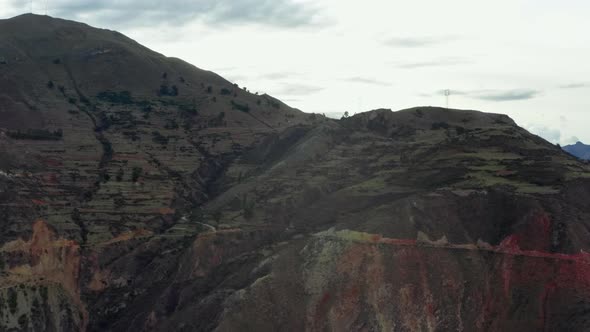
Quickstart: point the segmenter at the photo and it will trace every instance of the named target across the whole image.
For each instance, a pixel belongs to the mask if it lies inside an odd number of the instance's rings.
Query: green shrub
[[[124,170],[121,168],[120,168],[117,173],[116,176],[116,180],[117,182],[121,182],[123,180],[124,174]]]
[[[47,286],[41,286],[40,289],[40,294],[44,302],[47,302],[48,298],[48,290]]]
[[[450,127],[448,123],[444,122],[436,122],[432,124],[431,128],[432,130],[445,129],[449,129]]]
[[[130,92],[128,91],[122,91],[118,92],[110,91],[102,91],[104,92],[100,92],[97,96],[98,99],[115,104],[133,104],[134,102]]]
[[[179,91],[176,85],[171,86],[173,87],[168,87],[168,85],[164,84],[163,83],[160,87],[158,95],[161,96],[178,96]]]
[[[167,129],[175,129],[179,128],[179,126],[177,122],[173,119],[169,120],[168,119],[164,127]]]
[[[161,96],[167,96],[169,93],[169,89],[167,85],[162,84],[160,87],[158,95]]]
[[[142,174],[143,170],[141,167],[134,167],[132,171],[132,182],[137,182],[139,178]]]
[[[27,328],[28,326],[29,320],[27,315],[26,314],[22,314],[17,320],[20,327]]]
[[[247,194],[244,194],[243,198],[242,199],[242,206],[244,218],[249,219],[251,219],[254,215],[255,201],[253,200],[249,200]]]
[[[12,288],[8,288],[7,292],[8,298],[8,302],[9,308],[12,314],[14,314],[17,312],[18,306],[18,296],[17,291]]]
[[[153,131],[152,134],[152,138],[153,142],[163,145],[167,145],[169,140],[166,136],[161,135],[158,131]]]
[[[114,205],[115,209],[119,209],[125,205],[125,201],[123,197],[119,196],[119,197],[114,198]]]
[[[15,132],[7,132],[6,135],[14,139],[19,139],[40,140],[61,140],[63,137],[63,132],[60,128],[54,131],[51,131],[43,129],[29,129],[23,133],[19,130]]]
[[[110,176],[106,170],[102,170],[100,174],[100,181],[104,183],[106,183],[110,180]]]
[[[239,110],[243,112],[249,112],[250,110],[249,106],[247,104],[245,105],[238,103],[232,100],[231,103],[233,107],[234,108]]]

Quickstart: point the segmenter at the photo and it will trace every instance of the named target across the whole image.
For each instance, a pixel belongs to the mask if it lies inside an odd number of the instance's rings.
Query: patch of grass
[[[357,184],[348,188],[348,190],[352,190],[358,192],[364,193],[369,192],[373,192],[378,191],[384,189],[387,185],[385,181],[385,178],[381,177],[375,177],[365,181]]]
[[[504,177],[496,176],[488,172],[482,171],[475,172],[472,172],[466,175],[466,180],[455,185],[460,188],[486,188],[503,185],[513,187],[516,192],[523,193],[530,193],[549,194],[558,193],[560,190],[550,186],[543,186],[525,182],[521,182],[510,179]]]
[[[581,171],[574,171],[572,172],[567,172],[565,176],[566,176],[566,180],[570,180],[584,178],[590,178],[590,171],[585,172]]]
[[[480,171],[496,172],[498,171],[505,170],[506,168],[506,166],[495,164],[484,164],[486,165],[469,166],[468,168],[469,170]]]
[[[490,150],[481,150],[474,152],[469,152],[457,153],[445,155],[441,155],[436,159],[443,160],[449,160],[472,159],[489,160],[493,161],[510,160],[514,160],[523,159],[523,157],[519,155],[514,153],[498,151]]]
[[[18,139],[41,140],[61,140],[63,137],[63,131],[60,129],[53,131],[42,129],[29,129],[23,133],[19,130],[15,132],[7,132],[6,135],[14,139]]]

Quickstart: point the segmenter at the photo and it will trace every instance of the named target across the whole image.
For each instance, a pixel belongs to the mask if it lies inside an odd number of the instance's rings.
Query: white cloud
[[[552,143],[556,144],[561,143],[561,134],[560,130],[549,128],[544,126],[534,125],[529,125],[524,128],[526,129],[532,133],[537,135]]]
[[[250,23],[280,27],[294,27],[317,24],[318,12],[314,5],[291,0],[169,0],[165,1],[153,0],[53,0],[48,9],[52,15],[78,20],[90,20],[101,25],[124,27],[129,26],[146,26],[163,25],[178,26],[192,21],[199,20],[213,26],[218,25]],[[29,11],[29,1],[13,0],[10,2],[12,10]],[[36,11],[41,12],[44,8]]]

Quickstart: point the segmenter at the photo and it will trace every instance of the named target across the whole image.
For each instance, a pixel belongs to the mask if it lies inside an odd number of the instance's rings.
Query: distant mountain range
[[[565,146],[563,148],[565,151],[581,159],[588,160],[590,160],[590,145],[586,145],[581,142],[577,142],[576,144]]]

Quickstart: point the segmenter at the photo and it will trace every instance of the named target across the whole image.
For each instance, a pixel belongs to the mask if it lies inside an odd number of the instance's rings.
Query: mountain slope
[[[60,210],[66,201],[84,201],[70,208],[80,210],[79,222],[69,222],[59,215],[60,229],[75,233],[83,221],[87,239],[93,241],[95,220],[99,235],[103,235],[106,215],[96,220],[83,211],[94,210],[98,213],[118,214],[111,198],[126,191],[122,209],[131,214],[129,199],[143,202],[135,207],[147,219],[159,216],[161,209],[182,207],[181,199],[189,200],[206,195],[205,183],[195,183],[183,197],[175,197],[174,187],[180,183],[205,181],[209,174],[200,174],[201,180],[194,177],[196,171],[211,172],[236,151],[248,146],[263,136],[289,124],[307,120],[307,115],[292,109],[268,96],[256,96],[238,88],[215,74],[195,68],[179,60],[165,58],[112,31],[94,29],[82,24],[31,15],[25,15],[0,23],[0,53],[8,62],[0,67],[3,78],[0,89],[1,125],[10,141],[6,141],[6,162],[33,165],[40,171],[37,192],[21,195],[20,199],[43,201],[42,207],[50,210],[57,205]],[[19,156],[24,143],[35,157]],[[158,188],[161,192],[159,197],[150,197],[148,188]],[[141,169],[135,181],[127,181],[133,177],[134,169]],[[115,233],[123,230],[118,219]],[[5,229],[5,235],[14,234]],[[119,177],[126,181],[115,181]],[[29,186],[28,179],[22,179]]]
[[[580,142],[575,143],[577,144],[565,146],[562,148],[567,152],[581,159],[588,160],[590,160],[590,146],[584,144]]]
[[[119,34],[68,21],[27,15],[0,22],[0,76],[0,151],[0,325],[4,329],[117,331],[352,330],[586,330],[589,326],[590,252],[590,173],[587,165],[521,128],[505,115],[424,107],[400,111],[376,110],[337,121],[295,110],[270,97],[249,94],[216,75],[151,51]]]

